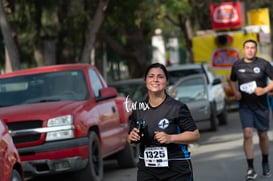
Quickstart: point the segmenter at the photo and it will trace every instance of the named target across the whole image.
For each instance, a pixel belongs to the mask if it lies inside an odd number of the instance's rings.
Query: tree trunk
[[[17,47],[13,35],[12,37],[12,32],[7,20],[6,14],[4,9],[2,0],[0,0],[0,22],[1,30],[3,35],[5,47],[6,47],[7,51],[4,51],[9,54],[5,56],[10,58],[6,61],[10,61],[11,69],[11,71],[18,70],[19,70],[20,66],[19,65],[19,55]]]
[[[43,66],[45,63],[44,56],[41,44],[40,32],[42,24],[41,23],[42,10],[42,6],[40,2],[38,1],[34,1],[35,10],[32,18],[33,18],[32,20],[34,24],[34,30],[33,28],[34,34],[33,40],[34,44],[34,58],[36,63],[38,67]]]
[[[184,37],[186,44],[187,54],[187,58],[186,62],[189,63],[193,63],[193,53],[191,48],[191,44],[192,38],[191,31],[189,23],[190,23],[188,18],[185,18],[181,15],[178,16],[178,17],[180,29],[181,29],[182,35]]]
[[[34,46],[34,55],[35,61],[38,67],[45,65],[44,64],[44,59],[42,51],[40,47]]]
[[[81,62],[84,63],[90,63],[91,51],[94,46],[96,39],[97,34],[103,22],[105,16],[104,11],[105,13],[108,4],[108,0],[100,0],[99,3],[95,16],[92,22],[89,23],[88,34],[86,40],[86,41],[83,52],[81,58]]]
[[[66,60],[65,54],[67,51],[67,49],[65,47],[65,45],[64,40],[67,35],[67,32],[65,27],[61,25],[65,24],[66,17],[68,17],[69,6],[71,2],[70,0],[59,0],[58,3],[58,8],[57,12],[58,18],[59,30],[57,35],[56,46],[56,64],[63,64],[67,63]]]
[[[52,40],[48,39],[50,40],[44,40],[43,43],[43,47],[44,63],[46,65],[52,65],[56,64],[56,47],[55,42],[52,38]]]
[[[143,36],[143,34],[140,28],[136,27],[131,27],[133,28],[129,28],[129,30],[127,33],[127,40],[126,51],[134,53],[133,54],[133,58],[129,59],[128,60],[128,65],[130,76],[130,77],[135,78],[143,77],[145,71],[148,66],[151,62],[147,59],[146,52],[146,48]]]
[[[150,62],[147,58],[146,53],[145,44],[142,32],[140,28],[136,27],[131,27],[127,29],[126,40],[127,38],[127,44],[124,46],[120,44],[120,43],[116,41],[103,29],[100,32],[100,38],[104,40],[107,44],[114,52],[123,57],[127,60],[127,64],[130,76],[132,78],[142,77],[147,67],[150,63]]]
[[[5,48],[5,73],[13,72],[12,71],[11,62],[9,56],[8,51],[7,53],[7,48]]]

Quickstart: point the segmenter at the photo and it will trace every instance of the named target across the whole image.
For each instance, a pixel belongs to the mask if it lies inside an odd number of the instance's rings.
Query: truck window
[[[79,101],[88,99],[88,92],[84,75],[82,71],[74,70],[70,70],[68,71],[61,71],[45,73],[33,74],[26,75],[13,77],[10,78],[0,79],[0,107],[17,105],[20,104],[37,103],[42,102],[59,101],[66,100]]]
[[[89,70],[89,74],[91,82],[92,88],[93,94],[94,92],[95,97],[99,97],[100,95],[99,96],[99,91],[102,87],[103,89],[103,86],[100,80],[100,79],[95,71],[96,70],[90,69]]]

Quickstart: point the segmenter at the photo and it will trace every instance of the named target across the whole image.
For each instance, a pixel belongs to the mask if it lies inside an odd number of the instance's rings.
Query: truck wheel
[[[21,176],[17,170],[13,169],[10,181],[22,181],[22,180]]]
[[[131,168],[136,166],[138,158],[139,152],[139,145],[132,145],[128,143],[126,143],[126,145],[124,149],[117,154],[117,159],[118,163],[121,168]]]
[[[88,163],[86,167],[87,168],[85,168],[77,174],[77,180],[84,181],[102,181],[103,177],[103,160],[101,155],[101,151],[100,144],[97,134],[95,132],[91,132],[89,133],[88,154]]]
[[[225,107],[224,110],[221,112],[222,113],[217,116],[218,117],[219,125],[227,125],[227,111]]]
[[[210,124],[210,130],[213,131],[217,131],[218,127],[217,120],[217,115],[216,110],[215,103],[211,103],[211,109]]]

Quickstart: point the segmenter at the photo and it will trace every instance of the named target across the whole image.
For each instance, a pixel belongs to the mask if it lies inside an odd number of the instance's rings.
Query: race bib
[[[243,92],[245,92],[249,94],[255,93],[254,92],[257,86],[255,81],[250,81],[252,82],[245,83],[240,85],[240,90]]]
[[[146,147],[144,151],[144,156],[145,166],[148,167],[168,167],[168,156],[167,147]]]

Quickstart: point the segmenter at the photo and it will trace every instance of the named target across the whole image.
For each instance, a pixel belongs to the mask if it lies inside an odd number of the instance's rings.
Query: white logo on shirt
[[[238,69],[238,71],[243,73],[247,71],[244,69]]]
[[[158,127],[162,129],[164,129],[168,127],[169,125],[169,120],[165,118],[161,120],[160,120],[158,124]]]
[[[253,69],[254,73],[258,73],[257,74],[261,72],[260,68],[258,67],[254,67]]]

